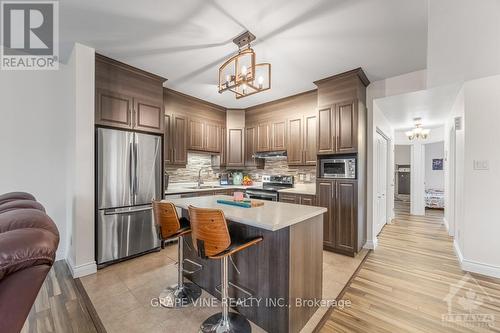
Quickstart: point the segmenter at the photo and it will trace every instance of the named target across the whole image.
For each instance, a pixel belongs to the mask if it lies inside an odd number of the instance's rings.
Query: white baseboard
[[[376,238],[372,240],[367,240],[367,241],[363,247],[367,249],[375,250],[378,244],[378,239]]]
[[[97,266],[95,261],[94,261],[76,266],[72,263],[71,259],[69,257],[65,259],[67,263],[73,278],[77,278],[96,273],[97,271]]]
[[[449,224],[446,218],[443,217],[443,222],[445,226],[448,233],[449,234],[450,234],[449,229]]]
[[[454,249],[460,263],[461,268],[465,271],[479,274],[497,278],[500,278],[500,267],[478,262],[472,261],[464,258],[459,246],[455,239],[454,241]]]

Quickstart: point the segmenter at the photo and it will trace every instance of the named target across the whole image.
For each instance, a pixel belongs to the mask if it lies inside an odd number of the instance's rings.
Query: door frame
[[[449,133],[449,139],[448,156],[446,156],[448,163],[448,194],[444,194],[448,196],[448,203],[445,202],[445,215],[449,216],[446,222],[448,225],[448,232],[450,236],[455,236],[456,208],[456,130],[454,126],[451,126]]]
[[[376,126],[376,134],[380,135],[386,142],[387,147],[386,152],[386,201],[386,220],[384,226],[392,223],[393,209],[391,202],[395,199],[391,193],[391,186],[393,183],[393,172],[391,172],[391,164],[393,160],[392,156],[394,152],[392,148],[392,140],[383,130]],[[378,220],[378,205],[376,205],[374,217]],[[376,198],[377,188],[374,188],[373,192],[373,197]],[[378,170],[378,157],[377,159],[377,172]],[[383,226],[376,236],[380,233],[383,228]],[[379,226],[377,222],[374,226]],[[375,156],[375,151],[373,155]],[[391,200],[388,199],[391,198]]]

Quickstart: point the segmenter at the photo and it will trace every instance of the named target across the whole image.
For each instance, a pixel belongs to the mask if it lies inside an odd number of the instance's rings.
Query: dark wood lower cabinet
[[[334,180],[322,179],[317,181],[317,205],[327,208],[328,212],[324,214],[324,249],[343,254],[354,256],[358,251],[357,239],[358,231],[358,225],[357,180]]]
[[[316,201],[315,199],[315,195],[302,194],[288,193],[284,192],[286,193],[279,193],[279,201],[288,203],[304,205],[315,206]]]

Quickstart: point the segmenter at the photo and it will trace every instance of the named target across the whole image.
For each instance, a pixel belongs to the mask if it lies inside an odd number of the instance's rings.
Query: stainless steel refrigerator
[[[97,256],[96,260],[98,265],[106,264],[155,249],[159,247],[159,242],[152,216],[151,200],[158,200],[162,198],[161,188],[162,166],[161,160],[162,148],[160,136],[103,128],[96,128],[96,173],[97,179],[96,186],[97,210],[96,215],[97,219],[96,234]]]

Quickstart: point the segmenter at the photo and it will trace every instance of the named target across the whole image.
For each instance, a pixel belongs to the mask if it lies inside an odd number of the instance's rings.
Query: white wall
[[[67,237],[67,227],[70,221],[67,210],[68,204],[67,186],[69,155],[67,138],[71,135],[72,128],[68,126],[73,106],[71,102],[72,92],[72,79],[71,72],[67,65],[61,64],[58,71],[0,71],[0,155],[2,159],[0,166],[1,179],[0,184],[0,193],[15,191],[24,191],[32,193],[45,207],[47,213],[54,221],[58,227],[61,239],[57,253],[57,259],[65,257],[68,244]]]
[[[394,164],[397,165],[410,165],[411,161],[411,149],[410,145],[395,145],[394,156]]]
[[[425,145],[425,189],[433,189],[444,190],[444,170],[433,170],[432,165],[434,159],[444,159],[444,141],[442,142],[431,143]]]
[[[429,0],[427,67],[428,84],[429,88],[451,83],[455,83],[496,74],[500,74],[500,20],[500,0],[441,0],[437,1]]]
[[[0,164],[0,172],[3,176],[0,185],[0,193],[15,191],[24,191],[32,193],[45,207],[48,215],[53,219],[59,229],[60,237],[57,259],[73,259],[73,263],[94,262],[94,179],[93,175],[94,165],[93,123],[94,105],[94,50],[77,44],[70,59],[67,64],[60,64],[58,71],[2,71],[0,75],[0,118],[0,154],[3,158]]]
[[[500,277],[500,243],[498,238],[500,234],[500,227],[498,211],[500,180],[500,153],[498,135],[500,129],[500,76],[495,76],[466,82],[464,86],[465,116],[465,138],[464,173],[464,195],[463,206],[464,221],[463,230],[460,229],[462,241],[461,249],[464,260],[462,264],[464,268],[481,273]],[[487,161],[489,165],[487,170],[475,170],[474,161]]]
[[[377,162],[375,154],[377,129],[381,130],[391,141],[389,149],[388,173],[387,205],[388,222],[394,218],[394,184],[394,130],[390,123],[376,104],[376,99],[406,93],[423,90],[426,89],[427,76],[426,70],[422,70],[402,75],[395,77],[373,82],[367,88],[367,95],[366,99],[368,112],[367,123],[367,242],[365,247],[372,249],[376,248],[377,242],[374,219],[377,215],[375,187],[377,170],[376,169]]]
[[[95,252],[94,191],[94,140],[95,136],[94,131],[95,51],[94,49],[77,43],[72,52],[69,62],[72,68],[74,77],[74,91],[73,106],[74,112],[72,120],[68,125],[72,131],[71,139],[68,141],[70,149],[69,155],[72,162],[70,166],[70,176],[69,183],[71,188],[68,200],[72,205],[69,206],[72,224],[68,229],[68,237],[70,244],[70,249],[67,259],[72,274],[75,278],[96,272]]]

